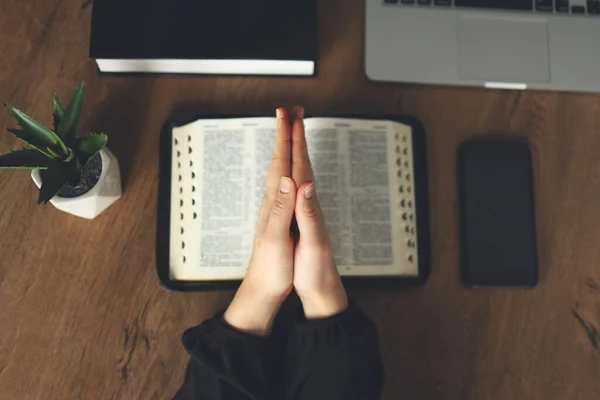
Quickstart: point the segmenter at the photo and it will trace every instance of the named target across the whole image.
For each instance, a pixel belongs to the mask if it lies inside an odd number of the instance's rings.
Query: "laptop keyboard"
[[[449,7],[466,8],[501,9],[507,10],[528,11],[546,13],[554,13],[578,15],[596,15],[600,16],[600,0],[589,0],[585,1],[579,0],[383,0],[385,4],[390,4],[412,6],[419,6],[447,8]]]

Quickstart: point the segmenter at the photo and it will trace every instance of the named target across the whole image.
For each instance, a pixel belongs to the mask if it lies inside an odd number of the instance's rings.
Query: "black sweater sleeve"
[[[185,381],[173,400],[221,400],[268,400],[272,399],[307,400],[375,400],[380,398],[383,379],[383,374],[378,342],[378,335],[374,325],[361,311],[352,306],[347,310],[331,318],[295,324],[283,346],[284,352],[279,351],[281,340],[258,337],[238,332],[224,323],[220,314],[183,334],[182,341],[191,358],[186,371]]]
[[[245,334],[237,331],[225,324],[220,314],[185,332],[182,341],[184,346],[191,358],[187,368],[184,383],[173,400],[202,400],[206,399],[217,400],[221,399],[236,400],[262,400],[274,398],[270,379],[273,365],[271,346],[269,339]]]
[[[316,400],[322,399],[333,400],[375,400],[380,398],[383,382],[383,371],[379,347],[377,330],[368,317],[352,305],[348,310],[330,318],[297,324],[290,335],[287,345],[285,367],[286,399],[293,400],[307,399]]]

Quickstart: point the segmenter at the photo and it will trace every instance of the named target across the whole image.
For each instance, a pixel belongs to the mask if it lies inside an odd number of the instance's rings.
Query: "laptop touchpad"
[[[458,44],[459,73],[461,78],[482,80],[486,81],[519,83],[524,82],[546,82],[550,80],[547,22],[542,20],[535,20],[519,21],[506,18],[489,18],[469,16],[459,17],[458,36]]]

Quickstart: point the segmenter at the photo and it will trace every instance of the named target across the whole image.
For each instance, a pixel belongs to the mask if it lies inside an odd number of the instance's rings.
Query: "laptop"
[[[366,74],[371,80],[453,85],[483,86],[490,88],[580,91],[600,91],[600,0],[366,0],[365,22]]]

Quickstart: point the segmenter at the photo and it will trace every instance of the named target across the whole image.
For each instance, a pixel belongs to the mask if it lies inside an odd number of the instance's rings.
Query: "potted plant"
[[[0,156],[0,168],[31,169],[31,176],[39,190],[38,204],[52,203],[58,209],[84,218],[93,219],[118,199],[121,195],[121,184],[119,167],[116,157],[106,148],[107,136],[103,134],[80,134],[77,129],[83,101],[85,82],[77,87],[68,104],[67,109],[63,109],[55,91],[53,100],[54,106],[54,119],[53,130],[31,118],[21,111],[11,106],[6,105],[21,128],[8,130],[31,147],[11,152]]]

